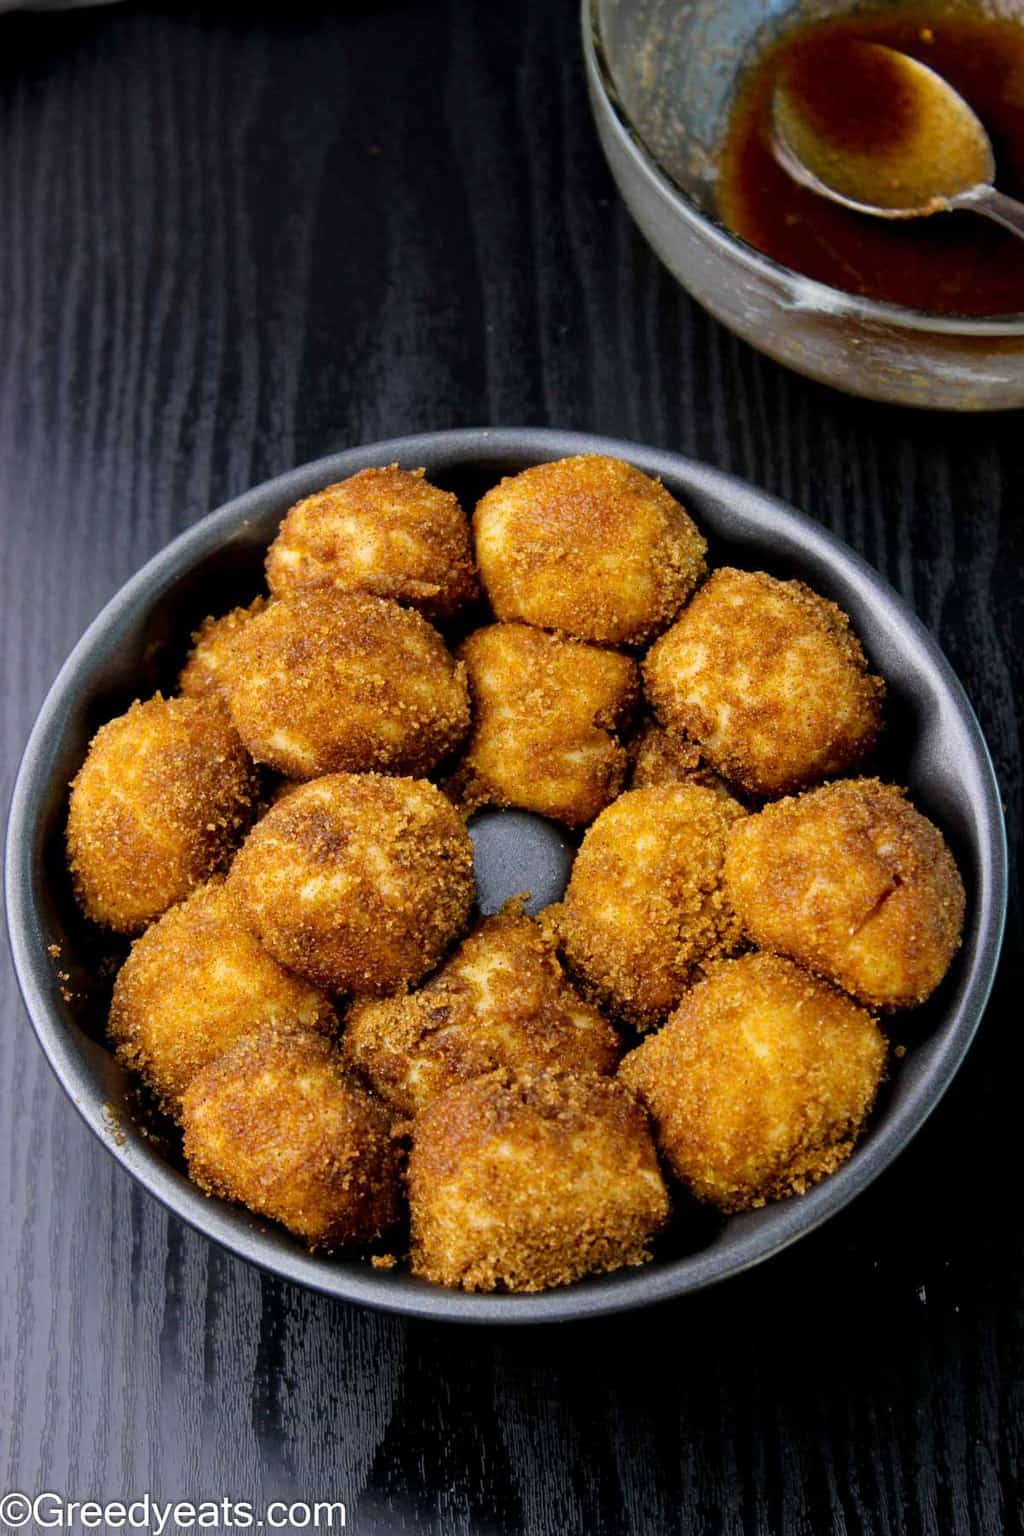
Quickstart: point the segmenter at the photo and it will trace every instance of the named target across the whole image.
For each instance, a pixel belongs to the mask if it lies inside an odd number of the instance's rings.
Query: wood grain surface
[[[799,380],[734,340],[687,299],[643,244],[613,192],[588,118],[573,0],[460,0],[339,7],[288,5],[124,7],[0,19],[0,455],[4,797],[41,696],[82,627],[140,562],[213,505],[273,472],[347,444],[413,430],[484,423],[544,423],[609,432],[692,453],[786,496],[847,538],[904,593],[947,650],[981,717],[1001,776],[1014,844],[1020,835],[1024,429],[1021,417],[937,418],[856,402]],[[512,1334],[407,1324],[322,1300],[246,1268],[167,1216],[91,1138],[50,1076],[5,968],[0,1060],[0,1484],[82,1497],[345,1499],[355,1532],[657,1536],[671,1532],[988,1536],[1019,1528],[1024,1444],[1021,1165],[1021,929],[1015,905],[998,993],[959,1080],[916,1142],[854,1207],[769,1265],[708,1294],[640,1316]]]

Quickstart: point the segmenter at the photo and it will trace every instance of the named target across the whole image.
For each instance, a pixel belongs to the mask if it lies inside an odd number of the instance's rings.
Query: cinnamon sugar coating
[[[184,696],[197,697],[219,694],[222,670],[235,638],[246,624],[266,608],[268,599],[258,596],[247,606],[239,606],[220,617],[207,617],[192,636],[193,644],[178,679],[179,690]]]
[[[886,1057],[886,1042],[871,1014],[791,962],[773,955],[751,954],[717,964],[685,997],[666,1025],[624,1058],[619,1075],[650,1110],[663,1159],[696,1197],[729,1211],[748,1209],[788,1195],[802,1193],[839,1167],[852,1152],[877,1092]]]
[[[386,999],[356,999],[345,1018],[343,1053],[383,1098],[401,1112],[412,1116],[445,1089],[503,1066],[527,1073],[548,1069],[605,1073],[613,1071],[619,1055],[618,1035],[597,1011],[580,997],[564,974],[551,936],[515,902],[480,923],[433,977],[417,991]]]
[[[924,1003],[942,980],[961,942],[965,905],[964,883],[941,832],[913,806],[898,787],[872,779],[843,780],[769,806],[732,831],[725,867],[727,891],[746,933],[758,946],[785,954],[831,980],[868,1005],[890,1010]]]
[[[267,554],[267,580],[273,594],[324,586],[344,591],[362,591],[404,602],[433,619],[448,619],[478,592],[468,519],[454,495],[427,482],[423,470],[405,471],[394,465],[366,469],[293,505]]]
[[[252,762],[220,704],[206,699],[164,698],[158,694],[104,725],[94,736],[85,760],[72,784],[67,829],[68,858],[79,903],[89,918],[123,933],[136,933],[223,867],[255,811],[258,784]]]
[[[253,756],[291,778],[310,779],[339,770],[426,774],[459,744],[469,724],[469,702],[463,667],[454,661],[439,634],[419,614],[392,601],[364,594],[326,590],[299,591],[274,601],[237,633],[222,670],[222,688],[235,725]]]
[[[432,1101],[416,1120],[409,1169],[413,1272],[434,1282],[471,1291],[534,1292],[570,1283],[583,1275],[643,1264],[650,1256],[650,1242],[668,1219],[669,1201],[644,1112],[622,1086],[608,1077],[543,1074],[527,1078],[499,1072],[453,1088]]]
[[[336,1050],[322,1036],[302,1030],[272,1030],[245,1038],[202,1070],[190,1085],[183,1100],[184,1145],[190,1176],[205,1191],[243,1204],[256,1213],[279,1222],[314,1249],[332,1249],[370,1242],[394,1225],[400,1213],[399,1160],[386,1111],[346,1073]]]
[[[427,781],[370,774],[337,774],[308,783],[275,804],[251,832],[228,874],[227,889],[243,921],[280,964],[319,986],[338,992],[385,993],[418,982],[466,927],[474,895],[472,846],[463,822],[442,794]]]
[[[292,1025],[330,1034],[338,1027],[334,1009],[323,993],[280,967],[242,924],[221,880],[213,880],[167,912],[136,941],[116,978],[107,1028],[123,1065],[140,1073],[168,1113],[177,1117],[183,1093],[199,1071],[245,1036],[275,1025]]]
[[[687,513],[662,484],[620,460],[598,455],[586,455],[538,465],[503,480],[479,501],[473,519],[477,558],[487,595],[498,618],[559,630],[580,639],[610,645],[641,645],[668,626],[705,571],[706,542]]]
[[[634,661],[614,652],[551,635],[522,624],[496,624],[473,632],[457,650],[466,667],[472,697],[473,725],[459,769],[452,782],[453,794],[469,810],[485,803],[520,807],[576,827],[590,821],[620,792],[627,768],[627,754],[618,737],[630,717],[639,689],[639,675]]]
[[[644,1030],[666,1018],[703,965],[736,949],[740,942],[740,926],[724,894],[722,872],[730,826],[745,812],[713,790],[693,784],[671,784],[626,792],[598,818],[583,839],[562,904],[548,910],[547,919],[557,933],[570,968],[594,1003]]]
[[[644,663],[645,692],[661,723],[695,740],[710,766],[751,794],[769,796],[786,793],[852,769],[873,746],[881,726],[882,681],[868,672],[865,656],[844,612],[799,581],[780,581],[766,574],[724,567],[714,571],[675,623],[652,647]]]

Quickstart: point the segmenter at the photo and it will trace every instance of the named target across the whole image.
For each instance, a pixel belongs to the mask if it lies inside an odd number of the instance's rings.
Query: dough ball
[[[428,483],[422,469],[410,472],[393,465],[360,472],[297,503],[288,513],[267,556],[267,579],[275,596],[297,589],[326,586],[345,591],[363,591],[409,604],[433,619],[446,619],[478,594],[468,520],[454,495]]]
[[[552,939],[514,903],[482,922],[431,980],[417,992],[379,1000],[357,999],[348,1012],[343,1043],[345,1054],[378,1093],[398,1111],[412,1116],[445,1089],[504,1066],[527,1074],[554,1067],[577,1072],[612,1073],[618,1060],[618,1035],[599,1013],[580,998],[564,975]]]
[[[593,1001],[643,1030],[662,1021],[673,1009],[701,966],[737,948],[740,928],[723,891],[722,870],[730,826],[745,813],[713,790],[690,784],[674,784],[626,792],[598,818],[583,839],[562,905],[547,910],[570,966]]]
[[[645,691],[659,719],[671,729],[685,732],[698,743],[711,766],[753,795],[775,796],[848,771],[872,748],[880,728],[883,681],[868,673],[865,657],[844,613],[798,581],[780,581],[763,573],[724,568],[715,571],[668,632],[654,644],[644,664]]]
[[[400,1208],[399,1167],[386,1111],[359,1085],[347,1077],[337,1052],[324,1037],[306,1031],[273,1030],[245,1038],[200,1071],[183,1098],[184,1147],[191,1178],[208,1193],[239,1202],[258,1214],[279,1222],[313,1248],[335,1248],[370,1242],[396,1223]]]
[[[665,1027],[624,1058],[620,1076],[650,1110],[663,1159],[696,1197],[729,1212],[762,1206],[769,1200],[805,1191],[848,1159],[875,1098],[885,1063],[886,1043],[872,1015],[784,958],[752,953],[718,965],[688,993]]]
[[[108,1027],[121,1063],[141,1074],[169,1114],[178,1116],[182,1094],[200,1070],[242,1038],[274,1025],[292,1025],[330,1033],[338,1024],[332,1006],[321,992],[281,968],[245,929],[221,881],[211,881],[166,913],[136,941],[115,982]]]
[[[463,667],[455,662],[437,632],[416,612],[368,594],[313,590],[280,598],[245,626],[235,638],[224,667],[222,685],[233,720],[254,757],[292,778],[309,779],[339,771],[379,771],[426,774],[459,744],[469,724],[469,702]]]
[[[614,645],[642,645],[670,623],[705,571],[706,542],[684,509],[661,484],[619,460],[601,456],[582,456],[538,465],[502,481],[482,498],[473,516],[477,556],[487,594],[497,617],[562,631],[579,639]]]
[[[635,662],[617,653],[563,639],[520,624],[498,624],[473,632],[458,649],[467,669],[473,703],[473,730],[454,784],[454,792],[469,809],[486,803],[523,808],[576,827],[590,821],[617,795],[626,774],[627,753],[615,734],[626,724],[638,694],[639,680]]]
[[[68,856],[79,904],[91,920],[124,933],[138,932],[226,863],[237,839],[255,812],[257,785],[253,766],[222,707],[212,700],[165,699],[158,694],[99,729],[71,789],[67,836]]]
[[[534,1292],[575,1281],[584,1275],[642,1263],[649,1257],[649,1243],[668,1218],[669,1202],[644,1112],[620,1084],[606,1077],[541,1074],[531,1078],[495,1073],[454,1088],[430,1102],[416,1120],[409,1169],[413,1272],[431,1281],[472,1291]]]
[[[416,982],[435,965],[466,925],[475,894],[472,845],[461,818],[441,793],[429,782],[370,774],[341,774],[319,778],[278,802],[252,830],[232,866],[226,885],[246,924],[278,962],[321,987],[340,992],[386,993]]]
[[[179,690],[184,696],[197,697],[219,695],[222,669],[235,637],[250,620],[266,608],[268,600],[258,596],[248,607],[238,607],[219,618],[207,617],[197,631],[192,634],[193,645],[178,681]]]
[[[692,783],[711,789],[731,801],[735,799],[726,781],[707,764],[699,748],[682,735],[659,726],[656,722],[648,721],[630,744],[629,751],[631,766],[630,788],[638,789],[677,783]]]
[[[964,887],[955,862],[939,830],[910,804],[899,789],[872,779],[845,780],[772,805],[733,830],[726,865],[727,891],[748,936],[761,947],[787,955],[830,979],[868,1005],[889,1010],[923,1003],[942,980],[960,944],[965,906]]]

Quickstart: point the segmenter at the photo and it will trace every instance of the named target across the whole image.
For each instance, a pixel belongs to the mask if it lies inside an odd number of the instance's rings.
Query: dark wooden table
[[[838,530],[897,585],[944,644],[980,713],[1002,780],[1014,842],[1020,829],[1024,432],[1020,417],[941,418],[854,402],[785,373],[727,335],[679,291],[635,233],[609,182],[587,113],[573,0],[458,0],[335,8],[296,0],[275,6],[125,7],[0,21],[0,621],[5,795],[34,712],[67,649],[119,584],[172,534],[235,492],[281,469],[348,444],[413,430],[481,423],[547,423],[609,432],[682,450],[768,486]],[[50,1076],[6,970],[0,1056],[0,1483],[77,1498],[344,1499],[355,1532],[508,1533],[926,1533],[983,1536],[1018,1528],[1022,1477],[1021,934],[1015,907],[998,994],[960,1079],[911,1149],[851,1210],[768,1266],[702,1297],[636,1317],[512,1334],[415,1325],[330,1303],[261,1275],[194,1236],[133,1185],[84,1128]]]

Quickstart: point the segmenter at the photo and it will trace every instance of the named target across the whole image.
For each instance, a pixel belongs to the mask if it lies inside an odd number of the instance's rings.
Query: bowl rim
[[[59,1082],[86,1123],[116,1160],[170,1211],[205,1236],[266,1271],[334,1297],[409,1316],[477,1323],[525,1323],[571,1320],[629,1310],[697,1291],[764,1261],[822,1224],[870,1184],[912,1139],[952,1082],[980,1023],[997,971],[1007,904],[1007,846],[1000,793],[985,740],[964,690],[934,638],[899,595],[865,560],[823,525],[742,479],[675,453],[605,436],[528,427],[458,429],[390,439],[328,455],[256,485],[192,524],[146,562],[110,599],[74,646],[47,693],[28,739],[12,791],[5,852],[5,881],[9,939],[19,986],[36,1037]],[[272,501],[283,509],[312,489],[379,462],[428,463],[442,457],[446,470],[494,457],[550,459],[588,452],[623,457],[650,474],[683,479],[697,496],[708,495],[733,506],[766,537],[792,538],[887,615],[955,713],[964,735],[975,787],[970,797],[978,828],[977,940],[957,1008],[942,1024],[943,1044],[934,1068],[914,1082],[893,1116],[877,1127],[843,1167],[804,1196],[771,1206],[773,1221],[715,1248],[534,1295],[465,1294],[414,1281],[404,1287],[373,1270],[283,1247],[257,1218],[206,1196],[139,1137],[121,1135],[82,1050],[45,994],[44,978],[53,979],[46,934],[33,894],[35,825],[70,701],[79,693],[113,626],[151,606],[182,573],[215,551]]]
[[[581,0],[581,26],[586,72],[591,85],[608,109],[610,123],[623,150],[683,219],[699,227],[714,246],[739,258],[747,268],[764,277],[788,283],[799,294],[802,307],[837,316],[848,316],[890,327],[897,325],[910,330],[942,335],[990,338],[1024,338],[1024,311],[985,316],[965,316],[924,310],[853,294],[798,272],[757,249],[703,209],[661,164],[620,100],[605,47],[599,13],[600,0]]]

